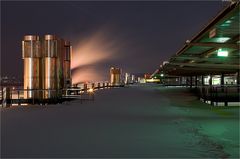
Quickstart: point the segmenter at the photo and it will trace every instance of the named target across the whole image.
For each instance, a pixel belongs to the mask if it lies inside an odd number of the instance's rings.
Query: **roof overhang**
[[[201,75],[208,74],[231,73],[236,73],[240,68],[239,62],[240,50],[240,26],[240,19],[239,21],[240,11],[239,2],[237,2],[232,4],[227,7],[221,12],[211,21],[195,36],[191,40],[187,40],[183,47],[173,56],[170,58],[169,63],[162,66],[161,70],[170,75]]]

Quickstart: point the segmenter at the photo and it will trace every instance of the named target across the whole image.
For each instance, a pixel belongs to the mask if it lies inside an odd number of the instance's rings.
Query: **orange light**
[[[88,91],[89,93],[93,93],[94,91],[91,87]]]

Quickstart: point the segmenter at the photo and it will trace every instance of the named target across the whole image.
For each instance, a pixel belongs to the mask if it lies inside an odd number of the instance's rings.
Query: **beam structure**
[[[187,43],[188,46],[199,46],[210,47],[214,47],[215,50],[219,48],[226,48],[239,49],[239,45],[235,43],[230,43],[232,44],[228,43],[221,43],[207,42],[201,43],[203,42],[190,42],[192,43]]]

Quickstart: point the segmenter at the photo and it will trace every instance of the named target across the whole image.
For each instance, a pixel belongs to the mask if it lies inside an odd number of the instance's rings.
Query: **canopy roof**
[[[235,2],[237,3],[232,4],[227,7],[221,12],[209,23],[191,40],[187,40],[185,44],[175,55],[170,58],[169,62],[164,64],[160,69],[166,73],[170,75],[201,75],[208,74],[231,73],[236,73],[239,69],[240,65],[239,64],[240,49],[239,51],[240,41],[239,29],[240,21],[239,22],[240,11],[239,2]]]

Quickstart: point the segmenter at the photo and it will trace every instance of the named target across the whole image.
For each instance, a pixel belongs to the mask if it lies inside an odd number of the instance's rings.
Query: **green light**
[[[222,43],[223,43],[229,40],[231,38],[227,37],[219,37],[218,39],[217,37],[217,42]]]
[[[225,23],[220,26],[225,27],[230,26],[230,24],[228,22],[227,24]]]
[[[217,54],[217,56],[222,57],[228,57],[228,51],[220,49],[218,49]]]
[[[161,77],[165,76],[163,75],[165,74],[160,74]]]
[[[228,20],[224,23],[228,23],[228,24],[232,22],[231,20]]]

